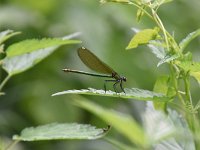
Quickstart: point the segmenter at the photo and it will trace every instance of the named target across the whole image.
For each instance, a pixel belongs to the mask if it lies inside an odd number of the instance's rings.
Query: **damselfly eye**
[[[125,83],[127,79],[126,78],[126,77],[122,77],[122,79]]]

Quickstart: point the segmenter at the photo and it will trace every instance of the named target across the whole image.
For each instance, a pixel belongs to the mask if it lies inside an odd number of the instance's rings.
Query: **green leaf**
[[[1,44],[7,40],[8,39],[12,37],[13,36],[20,34],[22,32],[15,32],[12,30],[6,30],[2,32],[0,32],[0,44]]]
[[[154,86],[154,91],[157,92],[162,93],[166,95],[167,95],[168,89],[169,76],[160,76],[159,79],[158,77]],[[166,112],[167,104],[162,102],[153,102],[154,106],[155,109],[158,110],[164,110],[162,111]]]
[[[167,54],[166,53],[163,46],[162,45],[159,41],[157,41],[153,40],[150,44],[147,45],[150,49],[153,54],[158,58],[160,59],[164,59]],[[156,43],[157,43],[157,45],[153,44]]]
[[[46,40],[44,39],[40,42],[37,40],[27,40],[24,48],[23,45],[24,42],[19,42],[22,44],[15,44],[19,46],[13,46],[17,48],[23,47],[20,52],[23,52],[23,55],[22,53],[19,55],[15,55],[14,49],[12,48],[11,48],[9,53],[7,54],[10,54],[10,57],[6,57],[3,61],[3,69],[5,69],[10,76],[23,72],[32,67],[45,58],[54,52],[59,46],[65,44],[73,44],[80,43],[80,41],[72,40],[67,40],[57,39],[54,41],[53,39],[49,40],[51,39]],[[40,44],[35,46],[33,44],[32,47],[33,46],[30,50],[25,50],[25,47],[29,46],[27,45],[31,46],[32,45],[29,43],[36,43]],[[41,48],[42,49],[35,49],[35,51],[33,51],[33,47]],[[60,44],[61,45],[58,44],[60,40]],[[31,51],[33,52],[27,52],[31,50]],[[63,44],[61,41],[64,41]],[[49,46],[50,47],[48,47],[45,46]],[[50,43],[47,42],[49,41]],[[55,45],[52,44],[54,43]],[[12,53],[13,51],[14,53]],[[33,42],[34,41],[36,42]]]
[[[87,88],[89,89],[75,90],[68,90],[66,91],[58,92],[52,95],[53,96],[63,95],[68,94],[77,94],[92,95],[105,96],[114,97],[118,97],[128,99],[133,99],[149,101],[149,100],[153,101],[157,101],[164,102],[171,100],[171,98],[166,96],[166,95],[159,93],[154,92],[146,90],[145,90],[134,88],[131,89],[125,88],[125,92],[127,93],[118,93],[111,91],[106,91],[106,94],[104,90],[99,90],[91,88]]]
[[[2,66],[5,71],[6,69],[6,71],[10,76],[23,72],[32,67],[48,56],[55,51],[58,47],[50,47],[52,48],[47,48],[40,50],[18,56],[16,56],[8,58],[7,57],[3,60],[3,64]]]
[[[166,130],[169,129],[170,126],[169,125],[171,124],[176,129],[175,136],[170,138],[165,139],[158,143],[158,141],[154,146],[155,149],[170,150],[195,150],[195,145],[193,136],[190,130],[186,121],[183,116],[182,116],[175,111],[168,109],[168,123],[171,123],[167,126],[166,127],[163,123],[162,128],[160,128],[160,133],[157,134],[162,135],[163,131],[165,133],[167,133]],[[153,129],[156,129],[156,126],[154,126]],[[158,123],[161,121],[157,120]],[[151,128],[152,130],[152,126],[150,126]]]
[[[106,129],[96,129],[96,127],[90,125],[73,123],[51,123],[53,124],[41,125],[43,126],[25,128],[21,133],[20,135],[15,135],[13,136],[13,140],[30,141],[52,140],[56,140],[79,139],[87,139],[91,140],[100,138],[104,136],[109,131]]]
[[[158,35],[159,31],[159,28],[155,27],[154,29],[146,29],[142,30],[135,34],[126,48],[127,49],[137,48],[140,45],[147,44],[150,42],[148,41],[155,40]]]
[[[145,131],[146,134],[147,132],[149,142],[153,145],[158,144],[158,143],[164,141],[162,140],[167,140],[172,138],[177,134],[178,136],[178,131],[176,127],[176,123],[172,122],[172,119],[170,118],[161,111],[158,111],[154,109],[151,102],[147,102],[147,105],[145,113],[143,115],[143,123]],[[180,133],[179,135],[181,135],[181,131]],[[179,129],[181,130],[181,128]]]
[[[197,30],[191,33],[179,43],[179,45],[182,52],[190,42],[195,38],[200,35],[200,29]]]
[[[168,55],[170,54],[167,55],[162,59],[158,62],[157,67],[158,67],[162,64],[169,62],[176,59],[180,57],[178,54]]]
[[[131,142],[141,147],[146,147],[148,144],[145,134],[143,130],[131,116],[117,112],[116,111],[107,109],[100,106],[82,98],[81,99],[77,99],[75,100],[75,104],[82,108],[87,110],[96,115],[102,119],[117,130],[122,134],[128,138]]]
[[[11,57],[18,56],[24,54],[31,53],[31,52],[43,49],[50,47],[57,46],[59,46],[67,44],[76,44],[81,43],[80,41],[76,40],[65,40],[61,38],[46,38],[39,40],[40,39],[35,39],[25,40],[14,44],[8,47],[7,51],[6,49],[7,57]]]
[[[177,62],[177,65],[185,71],[190,73],[190,75],[194,77],[198,82],[200,85],[200,62],[185,61],[179,62],[181,61]]]

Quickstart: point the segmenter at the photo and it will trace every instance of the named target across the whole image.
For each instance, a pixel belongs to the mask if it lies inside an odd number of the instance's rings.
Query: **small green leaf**
[[[200,29],[197,30],[191,33],[179,43],[179,45],[182,52],[190,42],[195,38],[200,35]]]
[[[181,61],[177,62],[177,65],[185,71],[188,72],[190,72],[190,75],[194,77],[198,82],[200,85],[200,62],[185,61],[179,62]]]
[[[25,128],[21,133],[20,135],[14,135],[13,138],[15,140],[28,141],[32,141],[51,140],[59,140],[78,139],[90,139],[88,140],[97,139],[103,137],[107,132],[109,130],[105,129],[96,129],[96,127],[90,125],[73,123],[70,124],[66,123],[51,123],[53,124],[41,125],[43,126]]]
[[[158,62],[157,67],[158,67],[163,64],[171,61],[176,59],[180,57],[178,54],[168,55],[170,54],[167,55],[162,59]]]
[[[91,88],[87,89],[77,90],[69,90],[56,93],[51,96],[55,96],[69,94],[79,94],[92,95],[105,96],[114,97],[118,97],[128,99],[133,99],[149,101],[149,100],[153,101],[157,101],[164,102],[171,100],[171,98],[166,96],[166,95],[159,93],[154,92],[146,90],[145,90],[134,88],[131,89],[125,88],[125,92],[127,93],[118,93],[111,91],[106,91],[106,94],[104,90],[98,90]]]
[[[148,41],[155,40],[158,35],[159,31],[159,28],[155,27],[154,29],[145,29],[141,31],[140,31],[134,35],[130,42],[126,48],[127,49],[137,48],[140,45],[147,44],[150,42]]]
[[[12,57],[17,56],[39,50],[46,48],[55,46],[59,46],[67,44],[74,44],[81,43],[80,41],[76,40],[65,40],[61,38],[45,38],[40,40],[36,39],[25,40],[14,44],[8,47],[7,51],[6,49],[7,57]]]
[[[6,30],[2,32],[0,32],[0,44],[1,44],[7,40],[8,39],[12,37],[13,36],[20,34],[22,32],[15,32],[12,30]]]
[[[81,99],[77,99],[75,100],[75,104],[82,108],[87,110],[93,113],[98,116],[105,121],[110,125],[120,132],[122,134],[128,138],[131,142],[141,147],[146,147],[148,144],[148,140],[147,142],[146,136],[143,130],[131,116],[117,112],[116,111],[107,109],[100,106],[96,104],[82,98]]]
[[[162,44],[158,41],[153,40],[150,44],[146,45],[150,48],[151,51],[156,57],[160,59],[164,59],[167,54],[166,53],[164,49],[164,45],[163,47]],[[155,44],[156,43],[158,44]]]

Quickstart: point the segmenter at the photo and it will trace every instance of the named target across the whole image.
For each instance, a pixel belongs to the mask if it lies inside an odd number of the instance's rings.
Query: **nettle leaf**
[[[187,72],[190,72],[190,75],[194,77],[198,82],[200,85],[200,62],[195,62],[187,61],[183,61],[181,62],[177,62],[177,65],[181,68]]]
[[[149,101],[158,101],[163,102],[170,101],[171,99],[171,98],[166,96],[166,95],[159,93],[154,92],[146,90],[139,89],[135,88],[130,89],[126,88],[124,89],[126,93],[118,93],[111,91],[106,91],[106,94],[104,90],[99,90],[91,88],[87,89],[77,90],[69,90],[56,93],[51,96],[55,96],[69,94],[75,94],[92,95],[105,96],[114,97],[118,97],[128,99],[133,99]]]
[[[153,54],[158,58],[160,59],[164,59],[166,55],[166,53],[164,49],[164,48],[159,41],[157,41],[153,40],[150,44],[147,45],[150,49]],[[156,43],[154,42],[159,43],[157,45],[152,43]]]
[[[51,54],[60,46],[66,44],[73,44],[80,43],[80,41],[74,40],[69,40],[55,39],[55,42],[54,39],[42,39],[41,41],[39,40],[28,40],[20,42],[9,48],[8,49],[7,53],[9,56],[4,59],[3,62],[2,66],[7,72],[10,76],[20,73],[32,67],[39,62]],[[34,44],[38,44],[39,45],[34,45]],[[30,46],[30,49],[27,48]],[[39,48],[41,49],[36,49]],[[24,47],[23,45],[24,43]]]
[[[158,35],[159,31],[159,28],[155,27],[154,29],[145,29],[140,31],[135,34],[126,48],[127,49],[137,48],[140,45],[147,44],[150,42],[148,41],[155,40]]]
[[[195,148],[194,142],[191,131],[190,130],[186,121],[182,116],[175,111],[168,109],[168,115],[165,114],[161,111],[156,111],[153,106],[151,102],[149,102],[148,101],[146,110],[144,114],[143,120],[144,126],[146,132],[149,137],[149,140],[152,144],[154,148],[152,149],[173,150],[194,150]]]
[[[162,126],[160,128],[159,136],[161,135],[165,135],[165,138],[169,132],[165,132],[170,129],[170,125],[171,127],[171,129],[173,129],[174,126],[175,128],[174,136],[175,134],[176,136],[166,138],[163,140],[158,140],[161,142],[157,142],[154,146],[155,149],[169,150],[195,150],[195,145],[192,134],[186,121],[182,116],[175,111],[173,111],[170,109],[168,109],[168,118],[164,119],[170,121],[168,126],[166,128],[163,123]],[[155,125],[154,127],[151,126],[149,126],[152,128],[156,129]],[[159,120],[156,121],[158,125],[159,124]],[[172,132],[173,130],[171,130],[169,131]],[[153,132],[156,133],[158,132]]]
[[[182,52],[190,42],[195,38],[200,35],[200,29],[197,30],[191,33],[179,43],[179,45]]]
[[[20,135],[15,135],[13,136],[13,140],[30,141],[53,140],[57,140],[80,139],[87,139],[91,140],[100,138],[104,136],[110,130],[108,129],[97,129],[96,127],[89,125],[85,124],[69,123],[50,123],[52,124],[43,125],[35,127],[33,127],[25,128],[25,129],[21,131]]]
[[[81,42],[77,40],[65,40],[61,38],[46,38],[39,40],[40,39],[35,39],[25,40],[14,44],[8,47],[6,51],[7,55],[7,57],[12,57],[20,55],[29,53],[35,51],[50,47],[54,46],[58,46],[68,44],[76,44]]]
[[[107,109],[100,106],[96,104],[82,98],[78,99],[76,97],[75,104],[82,108],[87,110],[96,115],[102,119],[125,136],[133,143],[141,147],[146,147],[148,144],[148,140],[147,142],[146,136],[144,131],[136,121],[129,115],[114,111],[114,110]]]
[[[180,57],[179,54],[175,54],[171,55],[172,54],[167,54],[165,57],[158,62],[157,67],[158,67],[163,64],[171,61],[176,59]]]
[[[0,32],[0,44],[1,44],[7,40],[8,39],[12,37],[13,36],[20,34],[22,32],[15,32],[12,30],[7,30]]]
[[[171,119],[161,111],[159,111],[155,110],[151,102],[147,102],[147,106],[144,114],[143,115],[143,124],[145,131],[147,134],[149,138],[150,143],[154,144],[159,142],[163,140],[163,139],[167,139],[174,136],[177,131],[176,128],[173,123]]]

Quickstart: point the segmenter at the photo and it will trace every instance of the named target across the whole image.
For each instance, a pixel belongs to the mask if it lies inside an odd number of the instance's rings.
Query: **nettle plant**
[[[173,36],[168,32],[157,13],[158,8],[162,5],[172,0],[101,0],[100,2],[104,4],[108,2],[116,2],[116,3],[132,5],[138,9],[137,16],[138,21],[145,15],[149,17],[155,24],[155,28],[142,30],[136,29],[132,29],[136,32],[128,45],[125,49],[134,49],[141,45],[146,45],[159,60],[157,67],[165,63],[169,66],[169,74],[161,75],[157,80],[152,91],[135,88],[125,88],[125,93],[118,93],[111,91],[98,90],[90,88],[79,90],[69,90],[55,93],[51,96],[56,96],[69,94],[73,94],[72,98],[75,105],[92,113],[99,117],[109,125],[105,128],[97,128],[91,125],[74,123],[54,123],[25,129],[18,135],[13,136],[13,143],[7,147],[9,148],[19,141],[38,141],[43,140],[76,139],[84,139],[93,140],[98,138],[102,138],[111,143],[120,149],[126,150],[141,149],[166,149],[175,150],[179,149],[194,150],[200,148],[200,122],[199,115],[200,101],[195,105],[191,95],[191,77],[195,78],[198,83],[200,83],[200,62],[193,62],[191,52],[184,52],[187,45],[195,38],[200,35],[200,29],[191,33],[178,44]],[[6,51],[3,51],[3,41],[19,33],[8,30],[0,33],[1,52],[1,67],[9,74],[0,85],[0,92],[8,79],[14,75],[22,72],[33,66],[41,60],[52,53],[58,46],[65,44],[77,44],[81,41],[71,40],[67,38],[34,40],[36,39],[22,41],[9,46]],[[101,96],[118,97],[124,99],[148,101],[146,109],[143,115],[142,124],[138,124],[132,116],[103,107],[83,97],[77,96],[81,94]],[[112,127],[121,134],[131,142],[128,145],[117,140],[113,137],[109,137],[108,132]],[[174,106],[175,109],[170,108],[169,105]],[[1,96],[4,94],[1,91]]]

